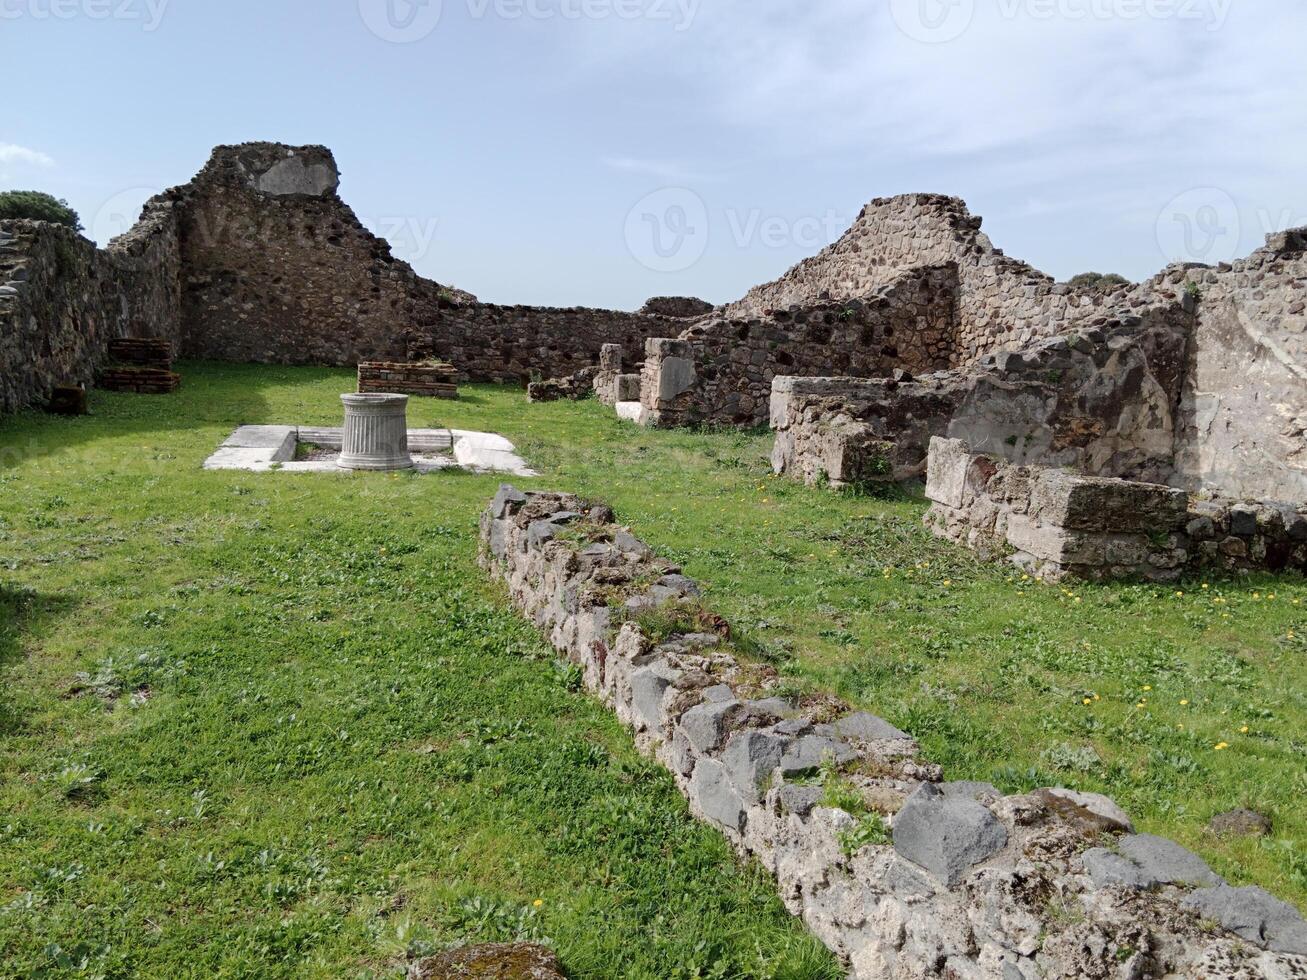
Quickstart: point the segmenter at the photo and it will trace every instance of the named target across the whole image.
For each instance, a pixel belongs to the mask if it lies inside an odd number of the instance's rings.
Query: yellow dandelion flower
[[[537,909],[541,908],[544,905],[543,900],[537,898],[533,903],[533,907]]]
[[[1146,692],[1151,691],[1152,689],[1151,685],[1145,685],[1142,689]]]
[[[1250,730],[1250,726],[1242,726],[1239,731],[1243,734],[1247,734]]]
[[[1183,591],[1177,591],[1174,595],[1178,598],[1183,598],[1185,594]]]
[[[1229,748],[1228,743],[1224,742],[1218,742],[1214,747],[1214,751],[1223,751]]]
[[[1093,697],[1095,701],[1097,701],[1101,700],[1101,696],[1099,694],[1095,693]]]
[[[1178,703],[1182,706],[1188,706],[1191,702],[1187,699],[1183,699]]]
[[[1087,697],[1083,699],[1083,704],[1087,706],[1092,704],[1093,702],[1092,698]]]
[[[1210,585],[1207,583],[1203,583],[1201,587],[1205,591],[1210,589]]]
[[[944,587],[951,587],[953,583],[952,584],[952,580],[945,579],[943,583]]]

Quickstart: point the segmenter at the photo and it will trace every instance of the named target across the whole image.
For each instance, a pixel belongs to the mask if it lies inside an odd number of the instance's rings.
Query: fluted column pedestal
[[[342,468],[353,470],[384,471],[409,469],[414,466],[408,447],[406,415],[408,396],[393,394],[345,394],[341,396],[345,409],[345,420],[342,452],[337,465]]]

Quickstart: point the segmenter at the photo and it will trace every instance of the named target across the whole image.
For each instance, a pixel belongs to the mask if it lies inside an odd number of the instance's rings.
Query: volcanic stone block
[[[1148,834],[1123,837],[1117,845],[1120,853],[1141,867],[1146,874],[1161,884],[1192,884],[1214,886],[1224,883],[1200,857],[1172,841]]]
[[[698,763],[689,784],[689,797],[705,817],[738,833],[743,833],[746,821],[746,809],[745,802],[732,786],[725,766],[716,760],[706,759]]]
[[[1296,909],[1257,887],[1235,888],[1224,885],[1197,891],[1183,900],[1181,906],[1197,912],[1205,918],[1219,923],[1221,927],[1259,946],[1278,952],[1307,955],[1307,925]]]
[[[1039,472],[1031,487],[1031,514],[1042,523],[1068,529],[1099,533],[1120,532],[1150,533],[1182,529],[1188,522],[1188,492],[1159,485],[1104,478],[1074,476],[1058,470],[1045,469]]]
[[[967,471],[972,459],[968,446],[961,440],[934,438],[929,445],[926,496],[933,501],[955,509],[961,509],[964,505],[964,496]]]
[[[905,858],[926,869],[950,886],[960,883],[971,868],[996,854],[1006,846],[1008,838],[1006,828],[985,806],[965,797],[949,796],[932,784],[922,783],[893,821],[893,841],[896,851]]]

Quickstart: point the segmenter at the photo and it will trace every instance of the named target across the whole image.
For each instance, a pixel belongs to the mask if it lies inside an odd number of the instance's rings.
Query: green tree
[[[82,226],[78,213],[65,201],[39,191],[0,191],[0,219],[26,219],[47,221],[62,224],[81,232]]]

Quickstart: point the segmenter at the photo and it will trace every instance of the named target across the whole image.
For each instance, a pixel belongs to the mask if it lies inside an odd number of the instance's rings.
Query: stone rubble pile
[[[773,873],[785,903],[848,965],[854,979],[948,977],[954,980],[1034,980],[1038,978],[1307,978],[1307,927],[1293,910],[1259,888],[1228,888],[1197,856],[1168,841],[1135,832],[1128,816],[1106,797],[1054,788],[1011,797],[984,783],[946,783],[909,734],[827,696],[783,697],[774,670],[736,658],[728,625],[704,606],[698,586],[618,523],[610,509],[566,494],[521,492],[504,485],[481,518],[482,564],[507,586],[512,600],[583,673],[585,682],[633,731],[639,747],[667,766],[695,812]]]

